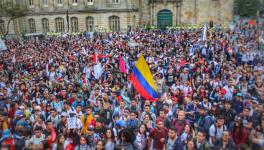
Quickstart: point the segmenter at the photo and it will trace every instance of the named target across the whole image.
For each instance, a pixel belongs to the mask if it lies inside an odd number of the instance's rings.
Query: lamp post
[[[181,12],[179,8],[181,7],[182,0],[175,0],[176,4],[176,24],[177,26],[180,22],[180,17],[181,13],[180,15]]]
[[[69,32],[69,13],[67,9],[66,13],[66,17],[67,25],[67,32]]]

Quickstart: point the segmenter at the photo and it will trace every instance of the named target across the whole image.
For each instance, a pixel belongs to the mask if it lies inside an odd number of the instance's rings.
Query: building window
[[[44,33],[50,32],[49,31],[49,20],[47,18],[43,18],[42,21],[42,29]]]
[[[109,19],[109,26],[110,30],[115,31],[120,31],[120,20],[118,16],[111,16]]]
[[[63,3],[63,0],[57,0],[57,4],[60,5],[64,4]]]
[[[87,0],[87,5],[93,5],[94,1],[95,0]]]
[[[2,20],[0,20],[0,35],[4,34],[5,32],[5,22]]]
[[[34,19],[30,19],[28,20],[29,26],[29,32],[31,33],[35,33],[36,32],[36,28],[35,21]]]
[[[71,32],[78,32],[79,31],[78,26],[78,18],[74,17],[72,17],[70,21],[71,21]]]
[[[29,0],[29,6],[34,6],[34,0]]]
[[[94,18],[89,16],[89,17],[86,18],[86,30],[90,32],[94,30]]]
[[[65,31],[64,24],[64,19],[62,18],[56,18],[55,20],[55,24],[56,32],[64,32]]]
[[[43,5],[46,6],[48,5],[48,0],[43,0]]]
[[[112,0],[112,3],[115,4],[119,4],[119,0]]]

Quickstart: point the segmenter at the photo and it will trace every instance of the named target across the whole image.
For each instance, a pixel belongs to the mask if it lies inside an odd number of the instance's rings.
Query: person
[[[231,122],[234,120],[236,113],[232,108],[231,105],[231,101],[224,101],[224,109],[221,110],[221,113],[224,117],[225,123],[228,129],[231,129]]]
[[[103,146],[105,145],[104,141],[100,140],[98,141],[97,141],[95,150],[104,150],[107,149]]]
[[[50,111],[51,116],[50,114],[48,118],[46,119],[49,120],[53,123],[54,128],[55,126],[56,128],[60,120],[60,118],[59,114],[58,114],[56,109],[52,108]]]
[[[137,146],[135,140],[135,136],[132,130],[130,129],[125,129],[121,131],[120,135],[119,139],[120,137],[120,144],[117,146],[121,149],[127,150],[126,149],[132,150],[136,150],[137,148]]]
[[[236,116],[235,119],[235,121],[233,129],[231,131],[231,136],[237,146],[237,148],[240,148],[241,145],[245,144],[247,139],[248,135],[247,131],[245,127],[243,127],[242,118],[238,116]]]
[[[110,150],[114,150],[115,144],[115,138],[113,130],[109,129],[107,129],[105,133],[104,139],[105,143],[105,149]]]
[[[29,145],[38,146],[36,145],[40,144],[41,141],[45,140],[46,136],[45,138],[45,134],[43,134],[43,130],[42,127],[38,126],[36,126],[34,132],[35,134],[27,141],[26,142],[26,146],[31,146]]]
[[[237,149],[235,144],[230,136],[230,132],[228,131],[224,131],[223,134],[223,136],[219,139],[216,140],[214,148],[218,149],[229,150],[235,150]]]
[[[177,119],[175,119],[170,123],[172,123],[171,126],[175,126],[175,127],[177,130],[177,135],[179,136],[181,135],[183,131],[185,126],[187,126],[185,125],[189,123],[185,120],[185,113],[184,111],[180,111],[179,110]]]
[[[138,128],[140,123],[139,119],[137,119],[137,113],[135,112],[130,112],[130,116],[129,119],[126,120],[126,127],[129,128],[134,129]]]
[[[143,124],[145,124],[147,128],[147,131],[150,132],[155,126],[155,122],[151,120],[151,116],[149,114],[145,114],[145,115],[144,119]]]
[[[98,134],[102,139],[103,137],[103,136],[106,130],[106,127],[104,125],[104,118],[99,118],[97,119],[96,120],[96,124],[95,122],[96,126],[95,124],[95,130],[94,130],[96,134]]]
[[[82,135],[80,138],[80,141],[78,145],[76,146],[75,146],[74,150],[89,150],[93,148],[89,147],[88,143],[87,145],[88,141],[88,137],[86,135]]]
[[[95,126],[95,122],[94,118],[92,114],[92,108],[90,107],[86,107],[85,112],[81,117],[82,127],[81,132],[79,133],[83,134],[87,133],[87,129],[90,125]]]
[[[187,141],[187,143],[185,147],[183,148],[186,150],[195,150],[196,149],[195,145],[194,140],[191,140]]]
[[[194,144],[195,142],[195,148],[196,146],[197,150],[209,150],[211,149],[209,144],[206,139],[206,133],[203,131],[198,131],[196,138]]]
[[[156,123],[156,129],[155,127],[152,131],[151,130],[149,134],[148,147],[150,150],[151,146],[152,140],[153,142],[153,148],[154,150],[158,150],[163,149],[163,147],[165,143],[165,139],[167,135],[168,131],[163,125],[163,121],[161,120],[157,120]]]
[[[210,137],[209,142],[212,147],[213,147],[215,142],[217,141],[215,140],[221,139],[223,136],[224,131],[228,130],[227,129],[227,128],[224,123],[224,117],[222,116],[220,116],[216,119],[216,123],[211,125],[211,127],[209,129],[209,135]]]
[[[147,149],[148,137],[147,128],[145,124],[141,124],[139,128],[139,130],[136,136],[136,140],[139,150],[145,150]]]
[[[182,133],[180,136],[181,137],[181,141],[186,144],[187,144],[187,141],[191,139],[192,139],[195,134],[193,129],[191,125],[190,124],[186,124]]]
[[[9,129],[5,129],[4,131],[3,129],[2,137],[0,139],[1,149],[7,148],[9,150],[15,150],[15,141],[13,136],[12,135],[11,131]]]
[[[63,134],[59,134],[61,135],[58,135],[56,143],[52,146],[52,150],[64,150],[66,147],[65,140],[65,136]]]
[[[87,142],[89,146],[89,147],[93,147],[94,148],[95,147],[95,143],[102,138],[96,133],[95,132],[95,127],[91,125],[88,127],[87,134],[88,141]]]
[[[199,118],[197,124],[194,125],[196,126],[198,130],[203,131],[206,133],[206,137],[209,137],[209,129],[214,122],[213,118],[208,114],[207,110],[203,105],[199,105],[198,108],[199,114]]]
[[[168,136],[165,141],[165,143],[163,147],[163,150],[183,150],[184,148],[184,144],[181,139],[181,137],[177,136],[177,128],[176,128],[173,126],[172,125],[169,129]]]

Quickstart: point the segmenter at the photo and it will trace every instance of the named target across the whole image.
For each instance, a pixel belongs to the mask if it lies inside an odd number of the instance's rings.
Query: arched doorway
[[[157,19],[157,24],[158,28],[163,29],[163,30],[166,29],[167,26],[172,26],[172,20],[173,16],[171,11],[167,9],[163,9],[165,10],[161,10],[158,12]]]

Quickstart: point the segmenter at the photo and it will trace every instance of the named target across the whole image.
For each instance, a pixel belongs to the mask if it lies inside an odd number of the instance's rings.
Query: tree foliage
[[[235,2],[236,6],[235,10],[238,14],[239,15],[245,17],[256,16],[257,12],[259,9],[260,8],[259,4],[260,4],[259,0],[236,0]]]
[[[7,2],[1,5],[0,6],[0,17],[5,17],[8,21],[7,26],[5,31],[6,31],[5,35],[7,35],[9,31],[9,27],[12,20],[25,16],[28,13],[27,8],[18,4],[14,4],[10,2]]]

